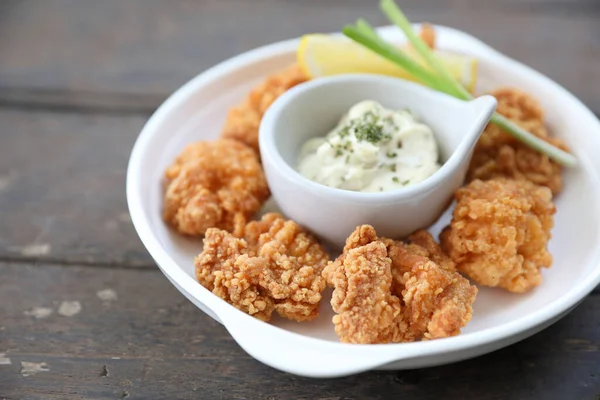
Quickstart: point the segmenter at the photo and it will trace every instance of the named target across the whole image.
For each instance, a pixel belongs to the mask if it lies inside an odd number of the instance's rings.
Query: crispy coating
[[[388,256],[386,245],[377,239],[375,231],[371,226],[365,225],[358,227],[348,238],[342,255],[328,264],[323,273],[328,284],[334,288],[333,296],[331,302],[333,310],[337,313],[332,320],[335,326],[335,330],[342,342],[364,344],[399,342],[402,338],[402,330],[399,326],[401,307],[399,298],[392,294],[392,283],[391,260]]]
[[[261,119],[268,108],[279,96],[292,87],[307,80],[307,78],[298,65],[295,64],[285,69],[277,72],[267,77],[265,81],[254,87],[243,102],[230,110],[222,132],[222,137],[235,139],[241,141],[251,147],[258,152],[259,148],[258,143],[258,131]]]
[[[163,218],[182,234],[197,236],[203,235],[208,229],[213,227],[234,232],[243,229],[247,219],[259,210],[270,194],[264,174],[257,156],[254,151],[242,143],[231,139],[219,139],[214,141],[198,142],[187,146],[165,173],[167,181]]]
[[[205,287],[210,290],[216,295],[234,305],[239,309],[262,320],[270,320],[274,307],[274,300],[255,285],[256,273],[255,265],[248,262],[255,254],[245,241],[232,235],[226,231],[210,227],[206,232],[203,251],[195,260],[196,274],[197,280]]]
[[[393,264],[394,292],[402,295],[403,313],[403,319],[407,324],[407,328],[404,334],[404,341],[412,341],[422,339],[433,339],[458,335],[462,327],[472,319],[472,305],[476,298],[477,288],[469,283],[469,281],[456,272],[454,263],[442,252],[440,247],[426,231],[419,231],[408,238],[408,243],[396,242],[388,246],[388,254]]]
[[[326,283],[321,274],[330,257],[317,241],[294,222],[274,213],[264,215],[260,221],[249,222],[242,231],[242,237],[237,237],[225,231],[217,229],[208,229],[204,241],[204,250],[195,258],[196,277],[200,283],[215,294],[241,310],[259,319],[266,321],[271,319],[273,311],[286,318],[298,321],[313,320],[318,314],[318,308]]]
[[[362,224],[348,238],[342,255],[328,264],[323,273],[329,285],[334,287],[331,305],[337,314],[333,319],[336,331],[342,342],[368,344],[406,342],[439,338],[457,335],[472,317],[472,304],[476,298],[477,289],[455,271],[453,262],[445,255],[427,232],[420,231],[412,235],[406,243],[378,237],[373,227]]]
[[[486,128],[476,146],[467,176],[467,182],[476,179],[486,180],[498,177],[503,177],[530,181],[539,185],[547,186],[555,195],[562,190],[562,171],[560,165],[551,160],[546,156],[530,148],[502,130],[494,124],[489,124]],[[563,141],[557,138],[549,137],[548,132],[544,124],[544,114],[537,101],[524,92],[511,88],[503,88],[491,93],[498,101],[497,112],[503,115],[535,135],[564,150],[568,150]]]
[[[423,230],[419,230],[411,235],[404,245],[408,250],[412,254],[423,257],[428,258],[442,268],[450,272],[456,271],[455,263],[444,253],[439,245],[427,231]],[[394,242],[397,246],[400,242],[395,241]]]
[[[503,288],[512,292],[523,293],[540,284],[542,279],[540,269],[551,266],[552,257],[546,248],[551,235],[555,210],[550,189],[525,181],[502,179],[495,179],[488,181],[475,180],[455,193],[457,203],[451,223],[441,234],[442,249],[457,263],[457,269],[467,275],[478,284]]]

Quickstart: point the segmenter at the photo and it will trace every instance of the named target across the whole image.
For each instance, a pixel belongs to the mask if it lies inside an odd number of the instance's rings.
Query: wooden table
[[[314,31],[333,31],[363,15],[375,24],[384,24],[374,1],[355,0],[215,0],[195,1],[123,0],[83,1],[37,0],[14,1],[0,1],[0,354],[0,399],[331,399],[386,398],[409,399],[467,398],[474,399],[597,399],[600,394],[600,297],[596,291],[566,318],[543,332],[516,345],[476,359],[449,366],[402,372],[372,372],[342,379],[314,380],[287,375],[256,362],[235,344],[224,328],[199,311],[167,282],[140,243],[128,217],[124,191],[126,164],[133,143],[147,117],[170,92],[204,69],[228,57],[260,45]],[[407,0],[401,1],[410,18],[459,27],[560,82],[596,111],[600,111],[600,4],[595,0]]]

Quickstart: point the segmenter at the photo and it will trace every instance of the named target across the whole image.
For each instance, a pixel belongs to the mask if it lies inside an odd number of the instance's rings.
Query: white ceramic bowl
[[[515,295],[499,290],[481,287],[474,306],[474,317],[460,336],[425,342],[382,345],[351,345],[339,343],[331,322],[331,308],[325,298],[318,319],[304,324],[275,318],[270,324],[256,320],[219,299],[197,283],[194,277],[193,258],[201,249],[201,242],[182,238],[167,228],[161,219],[163,171],[188,142],[217,138],[229,107],[241,100],[253,86],[269,74],[294,62],[297,39],[264,47],[233,58],[199,75],[176,92],[157,110],[144,127],[132,151],[127,175],[127,198],[133,223],[142,241],[165,275],[188,299],[213,318],[222,323],[240,345],[251,355],[263,363],[294,374],[317,377],[342,376],[370,369],[401,369],[425,367],[458,361],[492,351],[532,335],[562,317],[580,302],[600,281],[600,179],[600,123],[586,107],[567,91],[549,79],[527,67],[500,54],[476,39],[460,31],[438,26],[438,46],[449,51],[458,51],[476,56],[480,59],[479,93],[502,85],[517,86],[537,97],[547,113],[547,124],[554,133],[567,141],[578,158],[579,166],[564,173],[565,189],[556,200],[558,211],[549,248],[554,256],[554,265],[543,273],[544,281],[540,287],[524,295]],[[384,28],[379,31],[386,39],[399,43],[403,35],[395,28]],[[436,235],[448,218],[447,212],[430,230]]]
[[[402,238],[419,229],[426,228],[436,221],[449,204],[454,191],[463,183],[474,147],[497,104],[496,99],[488,95],[466,102],[408,81],[384,76],[355,74],[316,79],[292,88],[277,99],[269,108],[261,121],[259,138],[261,157],[272,195],[284,214],[308,229],[334,248],[342,249],[346,239],[358,225],[367,224],[374,226],[380,236],[395,238]],[[364,193],[333,188],[306,179],[296,171],[298,151],[305,142],[312,137],[325,135],[353,105],[364,100],[375,100],[387,108],[395,110],[408,109],[421,121],[432,128],[438,144],[443,165],[435,174],[421,182],[405,188],[379,193]]]

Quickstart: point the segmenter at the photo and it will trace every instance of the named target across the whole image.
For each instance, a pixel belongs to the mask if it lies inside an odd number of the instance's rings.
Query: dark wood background
[[[223,328],[194,307],[164,279],[139,241],[129,220],[125,198],[125,173],[129,152],[144,121],[168,94],[202,70],[242,51],[312,31],[333,31],[361,16],[383,25],[374,0],[215,0],[193,1],[143,0],[4,0],[0,2],[0,399],[323,399],[463,399],[600,399],[600,297],[596,291],[562,321],[528,340],[486,356],[449,366],[404,372],[372,372],[335,380],[312,380],[281,373],[254,361],[236,345]],[[401,4],[410,18],[459,27],[555,79],[577,95],[596,112],[600,111],[600,2],[593,0],[402,0]],[[67,318],[56,311],[62,301],[79,301],[80,313]],[[48,370],[26,377],[20,362],[46,363]],[[96,292],[111,288],[119,297],[111,301],[101,301]],[[45,318],[36,318],[28,312],[40,306],[54,310]]]

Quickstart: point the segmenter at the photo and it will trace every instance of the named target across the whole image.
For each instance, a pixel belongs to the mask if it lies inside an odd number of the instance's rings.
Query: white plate
[[[480,59],[479,90],[488,90],[496,86],[512,85],[520,87],[540,100],[547,113],[547,122],[552,132],[565,139],[578,157],[579,167],[565,172],[565,188],[556,201],[558,210],[550,250],[554,256],[554,266],[544,272],[544,283],[524,296],[488,288],[481,288],[474,306],[474,317],[460,336],[426,342],[380,345],[352,345],[339,343],[331,322],[332,312],[326,295],[321,308],[321,314],[315,321],[300,323],[275,318],[271,323],[264,323],[234,308],[205,289],[194,278],[193,257],[201,251],[201,242],[182,238],[167,228],[161,219],[163,172],[185,145],[194,141],[216,138],[219,134],[228,108],[240,101],[252,87],[267,75],[293,62],[298,40],[285,41],[253,50],[226,61],[199,75],[177,91],[157,110],[144,127],[132,151],[127,175],[127,197],[132,220],[143,243],[168,279],[189,299],[202,310],[225,326],[236,341],[254,358],[277,369],[304,376],[331,377],[347,375],[371,369],[405,369],[439,365],[478,356],[521,340],[543,329],[568,313],[600,282],[600,180],[600,123],[584,105],[556,83],[527,67],[502,55],[468,34],[438,25],[438,47],[474,55]],[[386,27],[379,32],[390,41],[404,41],[396,28]],[[436,234],[449,218],[447,213],[431,231]]]

